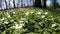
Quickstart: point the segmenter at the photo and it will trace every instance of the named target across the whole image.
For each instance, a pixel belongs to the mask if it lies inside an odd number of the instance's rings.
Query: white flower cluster
[[[30,12],[31,14],[35,12]]]
[[[29,12],[26,12],[25,15],[29,15]]]
[[[23,22],[22,24],[14,24],[16,25],[12,27],[16,29],[21,29],[22,27],[23,26],[24,26]]]
[[[14,19],[10,20],[12,22],[15,20],[12,20]]]
[[[37,14],[41,15],[43,13],[41,12],[37,12]]]
[[[23,23],[25,21],[20,21],[18,22]]]
[[[26,20],[26,18],[21,18],[21,20]]]
[[[10,22],[5,21],[4,24],[8,24]]]
[[[51,17],[53,17],[52,15]]]
[[[0,19],[2,21],[6,18],[2,17],[2,19]]]
[[[49,13],[47,12],[43,13],[46,15]]]
[[[57,24],[55,22],[54,25],[53,23],[51,27],[55,27]]]
[[[50,18],[50,19],[47,20],[52,20],[53,22],[54,18]]]
[[[7,17],[10,18],[12,17],[10,15],[7,11]]]
[[[12,13],[15,14],[15,12]]]
[[[45,18],[45,15],[42,15],[41,18]]]
[[[51,20],[54,20],[54,18],[51,18]]]
[[[10,15],[8,15],[8,18],[10,18]]]

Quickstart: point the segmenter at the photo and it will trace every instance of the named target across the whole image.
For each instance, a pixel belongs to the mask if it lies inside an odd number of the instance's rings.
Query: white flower
[[[26,18],[21,18],[21,20],[26,20]]]
[[[55,27],[56,25],[56,23],[54,23],[54,25],[53,23],[51,27]]]
[[[23,24],[15,24],[15,26],[13,26],[13,28],[18,29],[23,28],[21,27],[25,25]]]
[[[22,23],[20,23],[20,26],[24,26],[24,24]]]
[[[15,17],[17,15],[12,15]]]
[[[41,15],[41,12],[37,12],[37,14]]]
[[[15,20],[10,20],[13,21]]]
[[[28,12],[26,13],[24,14],[27,15],[30,13]]]
[[[10,15],[7,11],[7,17],[10,18]]]
[[[13,28],[18,29],[19,28],[17,23],[16,25],[15,23],[15,27],[14,25]]]
[[[11,28],[15,27],[13,26],[14,27],[9,27]]]
[[[33,13],[35,12],[31,12],[29,13]]]
[[[8,11],[6,14],[9,15]]]
[[[5,18],[4,17],[1,19],[2,22]]]
[[[50,19],[53,20],[54,20],[54,18]]]
[[[8,15],[8,18],[10,18],[10,15]]]
[[[12,13],[15,14],[15,12]]]
[[[53,17],[52,15],[51,17]]]
[[[43,15],[40,17],[45,18],[45,16]]]
[[[20,21],[18,22],[23,23],[25,21]]]
[[[54,20],[54,18],[50,18],[52,19],[48,19],[50,20]]]
[[[45,15],[49,13],[47,12],[44,13]]]
[[[8,24],[8,22],[6,21],[3,23]]]

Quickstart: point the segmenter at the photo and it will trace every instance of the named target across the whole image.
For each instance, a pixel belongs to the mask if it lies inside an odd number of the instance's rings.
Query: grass
[[[0,11],[0,30],[1,34],[52,34],[50,33],[55,34],[60,34],[60,12],[59,11],[46,9],[40,8],[28,7],[30,8],[17,8],[8,10],[4,10]],[[30,26],[30,27],[29,28],[29,26]]]

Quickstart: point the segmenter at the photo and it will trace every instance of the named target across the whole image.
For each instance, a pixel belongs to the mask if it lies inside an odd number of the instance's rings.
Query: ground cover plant
[[[31,8],[18,8],[7,10],[0,11],[0,34],[60,34],[60,12],[52,10],[44,9],[37,8],[33,8],[29,7]]]

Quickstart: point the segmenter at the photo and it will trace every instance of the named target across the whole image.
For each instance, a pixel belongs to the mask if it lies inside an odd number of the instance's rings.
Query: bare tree
[[[7,9],[8,9],[7,5],[7,1],[5,0],[6,8]]]
[[[41,2],[41,0],[35,0],[35,7],[42,7]]]
[[[46,7],[46,1],[48,0],[43,0],[44,4],[45,9]]]
[[[57,0],[51,0],[52,4],[54,9],[56,9],[57,4]]]
[[[6,1],[8,0],[5,0],[6,8],[7,9],[11,8],[10,7],[10,0]]]
[[[14,7],[15,9],[15,0],[13,0]]]
[[[9,1],[9,9],[10,7],[10,0]]]
[[[21,0],[21,7],[23,7],[23,0]]]

